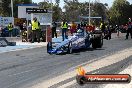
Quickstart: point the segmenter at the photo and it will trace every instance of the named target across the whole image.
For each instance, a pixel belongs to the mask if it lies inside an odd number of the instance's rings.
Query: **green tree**
[[[132,13],[131,8],[132,10],[130,3],[126,0],[115,0],[112,6],[112,8],[111,6],[109,13],[110,11],[109,16],[111,17],[112,23],[120,25],[120,24],[124,24],[127,23],[128,19],[128,18],[132,16]]]
[[[40,2],[37,4],[41,7],[39,8],[46,9],[51,9],[51,3],[47,2],[43,1],[45,2]]]
[[[39,4],[40,8],[45,9],[51,10],[51,5],[52,5],[53,13],[53,21],[58,21],[62,18],[60,18],[62,13],[62,9],[60,8],[58,4],[51,4],[52,3],[46,2],[40,2]]]
[[[55,0],[55,1],[57,5],[58,6],[59,6],[60,0]]]
[[[65,7],[64,5],[65,12],[63,14],[63,19],[66,19],[68,21],[79,21],[79,16],[81,16],[81,14],[86,14],[84,13],[88,11],[83,11],[84,9],[83,10],[84,4],[83,3],[79,3],[79,2],[74,0],[72,1],[65,0]]]
[[[58,5],[54,5],[53,8],[53,21],[57,21],[57,22],[61,20],[62,18],[61,19],[62,15],[62,10]]]
[[[78,17],[82,16],[87,16],[88,18],[89,14],[89,2],[84,2],[82,3],[77,1],[79,0],[72,0],[74,1],[69,0],[71,1],[65,0],[64,0],[65,2],[64,10],[65,9],[64,15],[65,13],[64,19],[67,19],[69,21],[78,21],[83,20]],[[95,2],[96,3],[90,3],[91,9],[91,16],[102,16],[106,17],[106,6],[105,8],[104,4]],[[88,19],[85,19],[85,21],[88,21]]]
[[[13,0],[13,7],[14,13],[14,17],[17,17],[18,13],[18,6],[15,5],[20,4],[31,4],[32,2],[32,0]]]
[[[2,2],[1,13],[1,15],[4,16],[11,16],[11,0],[2,0],[3,4]],[[17,17],[18,9],[19,8],[15,5],[18,4],[28,4],[32,3],[32,0],[13,0],[13,8],[14,12],[13,10],[14,14],[14,17]]]
[[[10,0],[2,0],[1,15],[2,16],[10,16],[11,14],[10,15],[11,11],[11,7],[10,9],[11,4],[10,6]]]
[[[107,18],[106,17],[106,8],[104,4],[103,3],[99,3],[95,2],[93,5],[92,10],[93,8],[92,16],[100,16],[105,17],[103,19]]]

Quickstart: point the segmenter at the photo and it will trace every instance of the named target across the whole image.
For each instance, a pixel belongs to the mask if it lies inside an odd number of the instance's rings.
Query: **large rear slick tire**
[[[96,49],[97,48],[102,48],[103,44],[103,38],[102,34],[94,34],[94,36],[92,40],[92,47]]]

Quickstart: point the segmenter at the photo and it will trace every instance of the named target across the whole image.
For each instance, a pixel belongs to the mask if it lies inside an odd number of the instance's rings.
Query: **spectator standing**
[[[13,32],[12,34],[13,30],[13,26],[11,22],[8,26],[9,36],[9,37],[13,37],[12,36]]]
[[[53,22],[52,25],[52,38],[54,38],[54,34],[57,39],[57,34],[56,30],[57,26],[56,22]]]
[[[66,21],[65,20],[61,23],[62,35],[62,41],[64,41],[64,39],[68,39],[67,30],[68,32],[68,25]]]
[[[77,29],[77,26],[73,20],[70,28],[71,35],[72,33],[72,36],[74,32],[75,33]]]
[[[32,43],[34,43],[36,37],[38,44],[40,41],[40,31],[39,33],[40,29],[40,26],[39,28],[40,24],[39,22],[38,22],[36,17],[35,17],[32,22]]]
[[[127,35],[126,33],[126,38],[127,40],[130,33],[131,36],[131,40],[132,38],[132,25],[131,18],[129,18],[128,24]]]

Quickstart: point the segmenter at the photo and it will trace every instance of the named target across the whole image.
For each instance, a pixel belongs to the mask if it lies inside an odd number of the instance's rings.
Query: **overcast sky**
[[[114,0],[99,0],[101,3],[108,3],[109,7],[111,7]],[[63,0],[60,0],[60,7],[63,8],[64,4]],[[44,0],[32,0],[34,2],[38,3],[38,2],[44,1]],[[88,2],[89,0],[78,0],[79,2],[84,2],[87,1]],[[53,1],[54,4],[55,0],[48,0],[50,2],[50,1]],[[128,0],[129,2],[132,3],[132,0]],[[91,3],[92,1],[95,1],[95,0],[91,0]],[[97,1],[97,0],[96,0]]]

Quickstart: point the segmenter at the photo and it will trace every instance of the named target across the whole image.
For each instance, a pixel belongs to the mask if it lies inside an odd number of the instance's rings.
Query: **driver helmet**
[[[83,32],[82,29],[78,29],[77,31],[78,33],[82,33]]]

